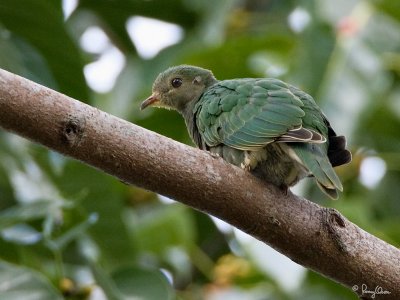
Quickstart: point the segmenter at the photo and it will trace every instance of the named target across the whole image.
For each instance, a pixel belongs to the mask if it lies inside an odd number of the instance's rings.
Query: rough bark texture
[[[13,74],[0,70],[0,123],[1,127],[68,156],[72,157],[112,175],[127,183],[142,187],[175,199],[194,208],[215,216],[229,223],[269,245],[298,263],[355,290],[361,297],[372,298],[376,291],[375,299],[400,299],[400,250],[364,231],[346,219],[336,210],[323,207],[290,193],[286,195],[273,186],[260,181],[248,173],[204,152],[182,144],[130,123]]]

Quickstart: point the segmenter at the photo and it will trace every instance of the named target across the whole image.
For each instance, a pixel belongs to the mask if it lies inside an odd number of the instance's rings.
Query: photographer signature
[[[383,287],[379,286],[376,286],[374,290],[369,290],[367,285],[366,284],[362,284],[361,286],[361,291],[362,295],[366,294],[370,294],[370,296],[373,300],[374,299],[376,295],[384,295],[391,294],[390,291],[384,290]],[[360,288],[358,285],[354,285],[351,289],[355,292],[359,290]]]

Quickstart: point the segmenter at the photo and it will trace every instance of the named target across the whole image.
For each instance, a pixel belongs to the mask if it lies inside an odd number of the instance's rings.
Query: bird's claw
[[[244,170],[250,172],[251,170],[251,166],[249,164],[245,164],[243,163],[239,166]]]
[[[217,159],[222,157],[218,154],[218,153],[208,152],[209,153],[211,157]]]

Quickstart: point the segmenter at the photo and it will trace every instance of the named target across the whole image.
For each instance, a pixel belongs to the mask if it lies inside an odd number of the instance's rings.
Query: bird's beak
[[[141,103],[140,109],[142,110],[149,106],[155,105],[154,104],[159,102],[158,95],[157,95],[153,93],[153,94]]]

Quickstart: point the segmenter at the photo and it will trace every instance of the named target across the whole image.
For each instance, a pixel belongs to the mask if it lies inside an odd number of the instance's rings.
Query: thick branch
[[[400,251],[396,248],[362,230],[333,209],[323,208],[314,203],[290,193],[285,195],[275,187],[260,181],[248,173],[204,152],[187,146],[137,126],[13,74],[0,70],[0,127],[10,131],[95,167],[124,181],[165,195],[192,207],[215,216],[229,223],[271,246],[298,263],[324,275],[350,288],[358,286],[358,294],[362,295],[362,285],[372,292],[378,286],[391,294],[378,295],[374,298],[400,299]],[[364,293],[363,297],[372,297],[370,293]]]

